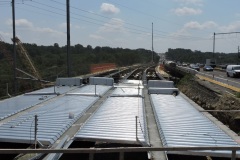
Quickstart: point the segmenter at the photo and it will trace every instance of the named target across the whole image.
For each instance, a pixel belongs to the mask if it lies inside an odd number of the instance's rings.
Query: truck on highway
[[[208,66],[212,66],[210,67],[214,68],[216,67],[216,59],[206,59],[206,64],[204,65]]]

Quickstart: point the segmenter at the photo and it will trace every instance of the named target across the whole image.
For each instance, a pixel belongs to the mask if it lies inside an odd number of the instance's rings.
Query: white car
[[[228,65],[226,69],[226,73],[228,77],[240,77],[240,65]]]

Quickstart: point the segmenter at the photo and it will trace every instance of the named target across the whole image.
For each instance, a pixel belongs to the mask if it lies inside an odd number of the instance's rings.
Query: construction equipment
[[[21,59],[26,67],[31,73],[31,74],[25,72],[19,69],[17,69],[17,70],[34,79],[37,80],[41,81],[42,79],[39,73],[34,65],[34,64],[31,59],[27,51],[22,43],[18,37],[15,37],[15,41],[18,47],[19,55],[21,58]]]

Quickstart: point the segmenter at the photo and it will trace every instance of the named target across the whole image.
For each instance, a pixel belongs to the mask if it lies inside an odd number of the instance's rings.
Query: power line
[[[147,33],[149,34],[150,29],[148,28],[133,24],[132,23],[124,22],[124,24],[125,24],[141,28],[148,30],[146,31],[145,31],[133,28],[127,27],[125,27],[125,28],[136,31],[140,32]],[[109,20],[110,18],[96,13],[87,11],[76,7],[72,7],[72,6],[70,7],[84,12],[87,13],[96,15]],[[85,16],[84,16],[71,12],[73,14],[89,19],[96,21],[101,22],[112,25],[112,24],[109,23],[104,21],[99,20]],[[170,35],[165,35],[165,34],[170,34],[167,32],[162,31],[154,30],[155,34],[153,35],[164,36],[168,36]],[[178,37],[181,37],[187,39],[198,39],[198,38],[203,40],[207,38],[197,37],[181,35],[178,35]],[[66,5],[63,3],[61,3],[54,0],[50,0],[52,1],[62,5]],[[115,19],[111,19],[112,21],[121,22],[120,20]],[[54,8],[59,10],[63,10],[61,9],[47,5],[49,7]],[[44,4],[40,3],[43,5],[46,5]],[[39,3],[38,1],[37,3]],[[162,33],[166,33],[164,34]]]
[[[178,40],[176,39],[185,40],[210,40],[207,38],[197,37],[181,35],[175,35],[177,36],[172,35],[168,35],[167,32],[157,31],[159,30],[154,30],[154,36],[157,38],[164,38],[173,39]],[[113,24],[105,21],[103,21],[85,16],[83,16],[73,12],[70,12],[74,15],[80,16],[84,18],[86,19],[83,19],[81,19],[73,16],[72,19],[83,21],[89,23],[99,26],[106,25],[104,26],[115,29],[119,28]],[[58,10],[62,12],[66,12],[64,11],[66,10],[62,9],[38,2],[32,1],[27,1],[29,2],[33,2],[45,6],[55,10],[49,10],[44,8],[26,3],[20,3],[24,5],[25,5],[52,13],[65,17],[65,14],[59,12],[53,11],[56,10]],[[124,26],[127,32],[140,35],[151,36],[150,30],[146,31],[139,29],[132,28],[130,27]],[[124,24],[126,24],[141,28],[148,29],[148,28],[133,24],[124,22]],[[104,19],[109,19],[109,17],[99,15],[100,14],[93,14],[106,18]],[[84,10],[80,9],[81,10],[90,14],[92,14],[94,13]],[[119,20],[111,19],[114,21],[120,22]],[[80,8],[72,7],[74,8],[80,10],[78,9]],[[55,2],[57,1],[53,0],[51,1]],[[102,22],[100,23],[96,23],[97,22]],[[57,2],[61,4],[63,3]],[[105,24],[100,24],[103,23]],[[167,33],[165,34],[162,33]]]

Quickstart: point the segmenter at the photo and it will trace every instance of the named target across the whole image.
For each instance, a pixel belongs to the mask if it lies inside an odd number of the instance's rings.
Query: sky
[[[91,45],[93,48],[97,46],[104,46],[134,49],[143,48],[148,50],[152,50],[152,23],[153,25],[153,47],[155,52],[159,53],[163,53],[167,52],[168,48],[182,48],[207,52],[213,52],[213,34],[216,33],[215,52],[232,53],[237,53],[240,42],[240,33],[232,33],[240,31],[240,0],[103,0],[70,0],[70,33],[71,45],[80,44],[84,46]],[[57,43],[61,46],[67,45],[66,14],[66,0],[15,0],[15,13],[16,35],[23,43],[33,43],[39,45],[53,45]],[[0,0],[0,38],[5,42],[10,43],[13,36],[12,25],[12,9],[11,0]],[[232,34],[218,34],[220,33],[230,33]]]

